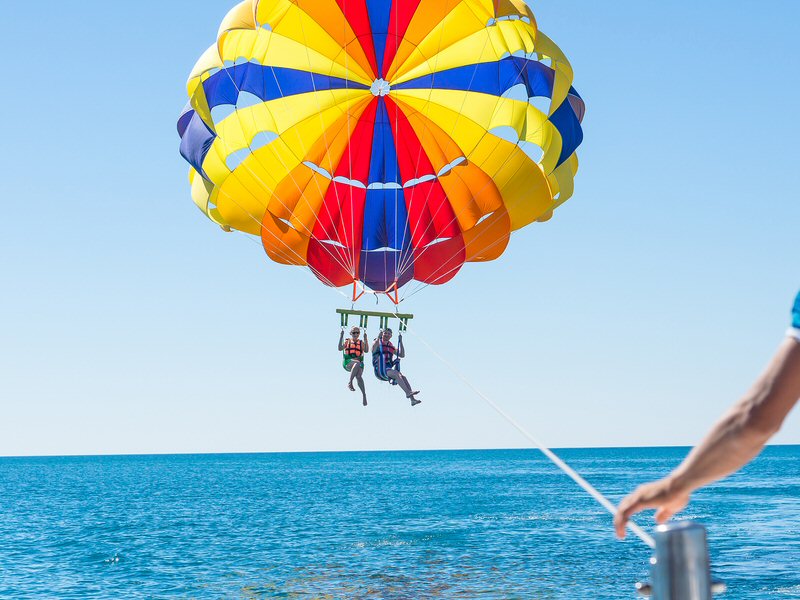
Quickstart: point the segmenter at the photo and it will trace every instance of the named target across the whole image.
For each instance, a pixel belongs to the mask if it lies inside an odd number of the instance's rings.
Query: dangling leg
[[[408,399],[410,399],[413,407],[422,401],[416,399],[415,395],[419,393],[418,391],[412,391],[410,384],[407,378],[398,371],[394,369],[387,370],[387,376],[394,381],[396,381],[398,386],[402,389]]]
[[[421,400],[417,399],[416,395],[420,393],[419,391],[410,391],[407,394],[407,398],[411,399],[411,406],[415,406],[421,403]],[[400,377],[405,383],[407,389],[411,390],[411,386],[409,381],[405,376],[401,374]]]
[[[386,374],[389,379],[397,383],[398,386],[405,392],[406,396],[411,392],[410,388],[406,379],[399,372],[394,369],[387,369]]]
[[[363,406],[367,406],[367,398],[365,390],[365,385],[362,374],[363,374],[363,366],[360,362],[356,362],[352,370],[351,375],[351,380],[350,384],[352,387],[352,377],[356,377],[357,384],[362,394]]]
[[[359,361],[353,360],[349,364],[348,368],[350,372],[350,377],[348,383],[348,389],[351,391],[355,391],[354,384],[353,386],[353,381],[356,376],[356,371],[360,365]]]
[[[405,383],[404,391],[406,389],[411,390],[411,385],[407,378],[401,372],[400,377]],[[416,395],[420,393],[419,391],[409,391],[407,393],[407,397],[413,400]],[[421,401],[416,401],[417,404]]]

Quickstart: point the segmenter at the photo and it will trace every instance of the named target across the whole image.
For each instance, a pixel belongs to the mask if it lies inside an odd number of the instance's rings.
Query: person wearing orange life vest
[[[398,345],[396,349],[391,341],[392,329],[386,329],[381,331],[373,343],[371,350],[375,375],[380,380],[389,382],[393,385],[397,385],[405,392],[406,396],[411,402],[411,406],[416,406],[422,402],[415,397],[420,391],[413,391],[407,378],[400,371],[400,359],[405,357],[405,351],[402,338],[402,332],[398,337]]]
[[[350,373],[350,378],[348,384],[348,390],[355,391],[353,381],[355,378],[362,394],[363,402],[363,406],[367,406],[367,399],[363,377],[363,358],[368,345],[368,341],[366,331],[365,330],[363,340],[359,338],[361,332],[359,327],[353,327],[350,332],[352,336],[346,340],[344,338],[344,328],[341,332],[338,347],[339,351],[343,352],[343,368]]]

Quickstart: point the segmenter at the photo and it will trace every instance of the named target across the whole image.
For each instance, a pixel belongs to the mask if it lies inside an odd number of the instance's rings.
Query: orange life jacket
[[[344,347],[344,353],[350,357],[355,358],[361,358],[364,353],[364,348],[362,340],[353,341],[352,338],[348,338],[345,342]]]

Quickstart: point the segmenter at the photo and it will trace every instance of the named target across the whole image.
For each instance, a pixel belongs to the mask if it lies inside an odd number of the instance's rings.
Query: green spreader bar
[[[403,314],[368,311],[362,311],[342,309],[335,310],[340,316],[342,327],[346,327],[349,323],[349,316],[355,316],[359,317],[359,327],[367,328],[369,317],[374,317],[380,319],[380,328],[384,329],[388,328],[389,320],[394,318],[398,319],[400,323],[399,328],[399,332],[407,331],[408,321],[414,318],[414,314]]]

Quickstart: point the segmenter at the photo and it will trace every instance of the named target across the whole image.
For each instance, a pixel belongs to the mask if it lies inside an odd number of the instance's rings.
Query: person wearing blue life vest
[[[365,330],[363,340],[359,338],[361,332],[359,327],[353,327],[350,332],[351,337],[346,340],[344,339],[345,331],[343,327],[339,340],[338,348],[343,354],[343,368],[350,373],[348,388],[351,391],[356,391],[353,384],[354,378],[362,394],[362,403],[364,407],[368,405],[363,377],[364,361],[364,357],[368,344],[368,338]]]
[[[411,402],[411,406],[416,406],[422,402],[415,397],[420,391],[413,391],[407,378],[400,372],[400,360],[406,356],[401,332],[399,336],[397,349],[391,342],[392,330],[387,328],[381,331],[373,343],[371,350],[374,370],[376,376],[379,380],[386,381],[401,388]]]
[[[633,515],[645,509],[656,509],[655,518],[658,523],[663,523],[687,506],[693,491],[735,472],[759,454],[770,438],[780,429],[784,420],[800,398],[800,293],[794,303],[792,325],[765,370],[749,390],[712,428],[703,440],[672,473],[660,480],[642,485],[619,504],[614,520],[617,537],[624,538],[626,524]]]

